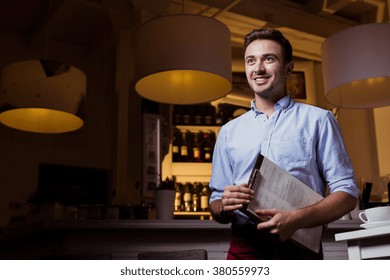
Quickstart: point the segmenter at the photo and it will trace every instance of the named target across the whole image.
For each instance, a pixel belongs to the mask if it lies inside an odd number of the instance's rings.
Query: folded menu
[[[274,208],[284,210],[294,210],[306,207],[314,204],[323,199],[321,195],[317,193],[298,179],[286,171],[281,168],[265,157],[259,154],[248,182],[249,188],[253,189],[255,193],[255,197],[250,203],[240,210],[250,218],[256,222],[263,222],[262,217],[256,214],[255,210],[264,209],[270,209]],[[311,228],[305,228],[297,230],[291,237],[292,241],[297,243],[317,253],[320,251],[323,226],[318,226]]]

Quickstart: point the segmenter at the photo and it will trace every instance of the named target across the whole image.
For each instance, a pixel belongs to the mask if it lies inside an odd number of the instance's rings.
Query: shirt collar
[[[278,100],[274,106],[275,110],[279,110],[281,109],[285,111],[289,110],[294,104],[295,102],[291,96],[292,95],[287,95]],[[262,114],[264,113],[260,111],[256,108],[255,104],[255,100],[254,98],[251,102],[251,110],[257,115]]]
[[[276,106],[278,105],[285,111],[289,110],[294,104],[295,102],[291,95],[286,95],[278,101],[275,105],[275,109],[277,108]]]

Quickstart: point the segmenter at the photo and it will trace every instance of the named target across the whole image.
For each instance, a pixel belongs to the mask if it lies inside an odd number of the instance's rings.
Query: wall
[[[339,116],[339,121],[343,134],[345,142],[355,169],[356,178],[361,177],[367,180],[376,176],[378,171],[378,161],[376,152],[375,133],[373,123],[373,117],[372,110],[368,109],[340,109]]]
[[[124,144],[134,147],[126,150],[125,157],[132,159],[132,164],[124,166],[125,172],[125,182],[120,182],[123,186],[119,191],[114,180],[116,174],[118,145],[117,140],[118,130],[117,105],[118,99],[115,81],[115,67],[117,54],[114,43],[108,48],[89,53],[86,48],[54,41],[50,41],[50,58],[69,63],[79,68],[87,74],[87,87],[85,116],[85,125],[80,131],[58,135],[36,134],[13,130],[0,124],[0,227],[8,224],[11,213],[8,205],[12,202],[23,202],[27,200],[31,192],[35,192],[38,181],[38,168],[40,163],[49,163],[66,165],[107,169],[112,175],[113,180],[110,193],[117,195],[112,199],[120,198],[122,189],[132,189],[120,201],[124,203],[139,202],[139,193],[134,187],[140,179],[139,168],[140,156],[133,150],[141,150],[131,144],[140,145],[139,141],[131,139]],[[0,37],[0,68],[13,62],[21,60],[42,58],[42,50],[26,48],[28,38],[18,34],[1,32]],[[126,129],[140,129],[140,119],[132,114],[126,114],[129,120],[125,122]],[[128,101],[137,104],[137,98],[133,98]]]
[[[375,132],[376,138],[377,155],[378,159],[379,167],[379,176],[390,176],[390,127],[389,123],[390,117],[390,106],[379,108],[374,109]]]

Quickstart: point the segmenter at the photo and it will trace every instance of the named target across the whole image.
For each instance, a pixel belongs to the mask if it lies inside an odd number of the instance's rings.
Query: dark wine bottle
[[[201,145],[200,144],[199,137],[199,133],[195,132],[197,133],[194,133],[194,137],[192,147],[192,159],[194,162],[198,162],[202,161]]]
[[[202,186],[200,197],[200,205],[201,211],[205,212],[209,211],[209,188],[207,183],[203,183]]]
[[[203,161],[206,162],[211,162],[212,160],[212,143],[210,139],[210,134],[209,132],[205,132],[204,134],[203,145]]]
[[[187,162],[189,160],[188,155],[189,157],[188,148],[188,144],[186,131],[181,131],[182,137],[181,136],[180,153],[180,161],[185,162]]]
[[[180,148],[181,136],[180,131],[176,130],[173,134],[172,147],[172,161],[175,162],[180,162],[181,160]]]

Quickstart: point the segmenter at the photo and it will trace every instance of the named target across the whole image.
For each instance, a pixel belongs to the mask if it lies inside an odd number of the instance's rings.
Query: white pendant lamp
[[[329,37],[324,43],[322,48],[325,95],[328,102],[339,107],[350,108],[370,108],[388,106],[390,105],[390,23],[374,23],[361,25],[341,31]]]
[[[0,112],[0,122],[5,125],[15,129],[31,132],[42,133],[62,133],[77,130],[83,126],[83,121],[80,117],[76,115],[82,102],[84,101],[86,90],[86,77],[84,73],[78,69],[70,65],[53,60],[42,59],[44,60],[31,60],[14,63],[4,67],[1,73]]]
[[[230,32],[224,24],[212,18],[196,15],[181,14],[161,17],[145,23],[139,27],[136,37],[136,81],[135,88],[138,94],[147,99],[158,102],[170,104],[193,104],[206,102],[218,99],[229,93],[231,89],[231,53]]]

